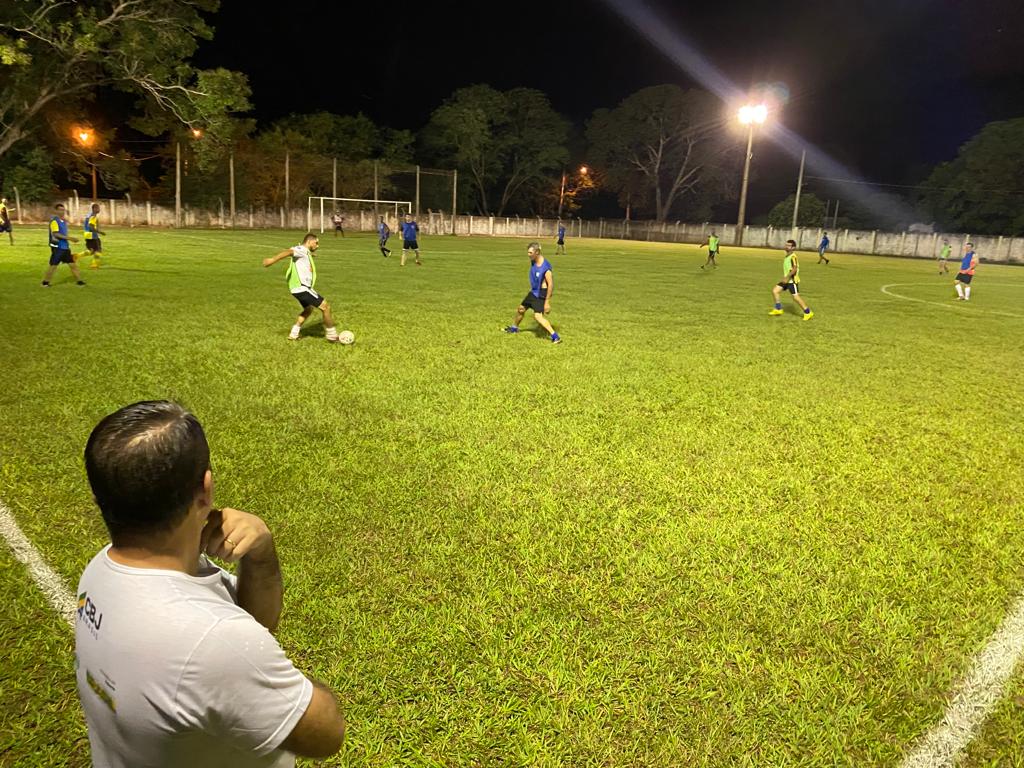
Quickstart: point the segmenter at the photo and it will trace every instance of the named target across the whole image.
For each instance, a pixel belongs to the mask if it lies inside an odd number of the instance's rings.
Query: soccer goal
[[[387,218],[392,228],[396,228],[402,216],[406,213],[411,213],[413,207],[410,201],[364,199],[311,196],[308,203],[307,228],[312,231],[318,224],[320,233],[335,229],[332,219],[335,214],[341,217],[341,228],[353,231],[374,231],[381,214]]]

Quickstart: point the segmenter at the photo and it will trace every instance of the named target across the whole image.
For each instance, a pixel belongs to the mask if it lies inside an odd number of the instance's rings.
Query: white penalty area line
[[[955,688],[942,721],[930,730],[902,762],[902,768],[950,768],[955,765],[1002,697],[1005,688],[1024,652],[1024,597],[1019,597],[1010,614],[1002,622],[979,655],[975,657],[968,672]]]
[[[884,285],[880,288],[882,293],[895,298],[920,303],[936,306],[951,310],[964,310],[969,309],[962,303],[946,303],[928,300],[904,295],[889,289],[905,286],[922,285],[933,286],[937,284],[933,282],[917,282],[915,283],[897,283]],[[971,311],[980,313],[1005,316],[1024,319],[1024,315],[997,310],[993,310],[982,308],[971,307]]]
[[[74,616],[77,609],[74,597],[61,578],[43,559],[39,552],[17,525],[12,512],[0,501],[0,532],[17,560],[24,564],[35,583],[45,595],[53,608],[69,625],[74,626]]]

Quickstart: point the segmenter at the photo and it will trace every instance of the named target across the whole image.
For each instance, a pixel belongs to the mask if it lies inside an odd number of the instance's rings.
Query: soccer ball
[[[339,343],[343,345],[350,345],[354,343],[355,339],[353,332],[346,330],[339,333],[338,338]]]

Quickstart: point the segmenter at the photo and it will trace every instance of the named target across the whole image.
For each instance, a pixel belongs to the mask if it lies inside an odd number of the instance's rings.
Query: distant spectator
[[[339,232],[343,238],[345,235],[343,227],[345,217],[336,211],[332,214],[331,220],[334,226],[334,236],[337,237]]]
[[[825,232],[819,244],[818,253],[819,251],[819,258],[818,265],[824,260],[825,264],[827,265],[831,262],[825,255],[830,245],[830,241],[827,232]]]

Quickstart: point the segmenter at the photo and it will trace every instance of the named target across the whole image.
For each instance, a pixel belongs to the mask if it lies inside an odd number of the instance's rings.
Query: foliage
[[[220,69],[200,72],[187,62],[201,40],[212,39],[212,31],[202,16],[217,10],[218,0],[97,0],[87,3],[71,3],[58,0],[25,0],[0,4],[0,158],[38,126],[50,109],[68,110],[91,97],[101,87],[115,88],[140,95],[146,115],[161,131],[167,118],[187,126],[201,126],[210,136],[212,149],[220,142],[231,112],[248,109],[248,87],[244,75]]]
[[[825,204],[815,195],[811,193],[801,193],[797,227],[820,227],[825,219]],[[795,192],[774,206],[768,214],[768,225],[778,229],[785,229],[791,227],[796,196]]]
[[[455,91],[449,99],[433,113],[421,137],[425,150],[443,164],[451,165],[468,174],[478,213],[502,215],[511,210],[524,211],[536,202],[534,194],[526,194],[538,189],[537,182],[560,173],[567,160],[568,123],[554,111],[546,95],[536,90],[521,87],[502,93],[487,85],[476,85]]]
[[[1012,120],[989,123],[961,148],[956,159],[938,166],[927,180],[921,202],[946,229],[982,234],[1024,235],[1024,158],[1024,117]]]
[[[52,181],[53,169],[52,154],[44,147],[23,142],[14,150],[0,158],[0,179],[2,179],[2,194],[14,200],[14,188],[17,187],[20,199],[24,202],[39,202],[48,201],[54,193],[54,186]]]
[[[645,88],[631,95],[615,108],[597,110],[587,124],[586,134],[590,145],[590,162],[603,168],[611,188],[617,191],[623,204],[652,212],[658,221],[667,219],[671,211],[682,203],[715,190],[725,192],[725,176],[732,171],[731,158],[739,144],[725,133],[721,121],[713,117],[720,111],[720,105],[710,93],[694,90],[686,91],[672,84]]]

